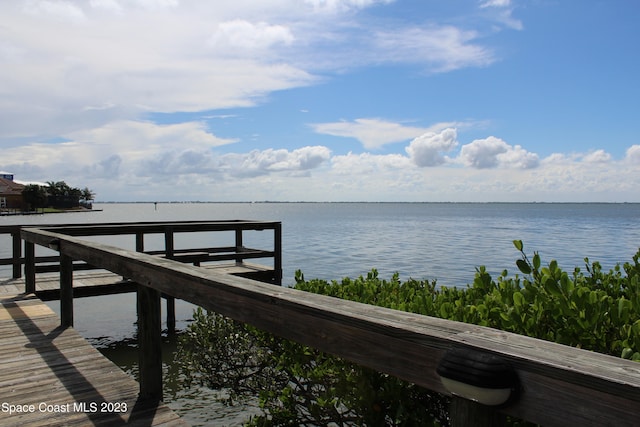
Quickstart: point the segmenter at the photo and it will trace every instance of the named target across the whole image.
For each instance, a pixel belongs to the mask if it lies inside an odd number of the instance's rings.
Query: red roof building
[[[0,175],[0,209],[5,210],[9,210],[18,209],[22,210],[25,206],[22,192],[25,186],[14,181],[13,180],[13,176],[4,173]]]

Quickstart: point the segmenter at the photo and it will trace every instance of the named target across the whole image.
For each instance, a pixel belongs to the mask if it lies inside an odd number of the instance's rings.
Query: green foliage
[[[46,206],[47,196],[46,190],[42,186],[35,184],[26,184],[22,191],[23,198],[29,209],[37,209]]]
[[[68,205],[74,205],[75,200],[75,205],[82,200],[83,205],[89,205],[91,201],[95,198],[95,193],[87,187],[82,190],[75,187],[70,187],[65,181],[48,181],[47,186],[43,186],[36,184],[30,184],[25,186],[22,192],[23,198],[30,209],[43,208],[50,205],[54,208],[64,208],[73,207]]]
[[[222,400],[229,404],[244,397],[257,396],[266,415],[249,419],[248,425],[258,426],[347,425],[392,425],[421,426],[438,425],[433,418],[447,419],[441,398],[425,390],[397,379],[345,361],[294,342],[279,338],[213,313],[197,309],[192,323],[181,339],[176,357],[189,384],[193,382],[226,392]]]
[[[554,260],[544,267],[538,252],[529,259],[520,240],[513,243],[522,256],[516,263],[519,273],[511,277],[506,269],[495,279],[482,267],[478,267],[472,284],[463,288],[436,287],[436,283],[411,279],[401,282],[397,273],[388,280],[380,279],[375,269],[365,277],[345,278],[340,281],[306,280],[300,271],[296,272],[296,289],[406,311],[491,327],[634,360],[640,361],[640,250],[632,261],[604,273],[599,263],[585,259],[584,273],[579,267],[571,273],[562,270]],[[322,353],[314,349],[281,339],[211,313],[198,312],[181,345],[179,357],[188,376],[212,387],[231,389],[233,399],[249,394],[258,395],[265,415],[251,420],[251,425],[378,425],[447,425],[447,417],[443,398],[411,384]]]

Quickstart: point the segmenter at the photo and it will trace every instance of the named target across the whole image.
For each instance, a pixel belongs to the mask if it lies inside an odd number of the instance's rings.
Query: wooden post
[[[235,248],[236,254],[238,254],[242,251],[243,247],[243,230],[239,228],[235,228]],[[237,255],[236,260],[236,264],[240,264],[243,263],[243,258]]]
[[[163,387],[162,382],[161,331],[161,319],[160,292],[151,288],[142,285],[138,285],[137,293],[138,335],[139,374],[140,392],[140,398],[147,400],[158,401],[162,400]]]
[[[450,406],[450,427],[465,427],[469,426],[482,427],[497,427],[504,426],[506,418],[497,412],[494,408],[469,400],[453,395]]]
[[[12,251],[13,273],[12,277],[15,279],[22,277],[21,270],[22,243],[20,235],[19,228],[15,228],[17,229],[12,233],[13,244],[12,246],[13,250]]]
[[[172,259],[174,255],[174,238],[173,229],[170,227],[166,227],[165,230],[165,257],[169,259]]]
[[[165,299],[166,299],[167,317],[166,321],[167,323],[167,333],[171,335],[175,334],[176,328],[175,300],[175,297],[166,296]]]
[[[274,229],[274,283],[277,285],[282,285],[282,227],[281,223],[277,223]]]
[[[35,273],[35,244],[32,242],[25,241],[25,293],[35,293],[36,288]]]
[[[175,333],[176,318],[175,315],[175,297],[166,296],[167,320],[167,329],[169,334]],[[174,238],[173,229],[169,227],[165,228],[165,256],[169,259],[173,259],[174,253]]]
[[[61,326],[66,327],[73,327],[74,320],[73,305],[73,262],[72,258],[62,253],[60,255],[60,300],[61,322]]]
[[[136,242],[135,240],[136,250],[138,252],[143,252],[144,250],[144,233],[140,232],[137,232],[136,235]]]

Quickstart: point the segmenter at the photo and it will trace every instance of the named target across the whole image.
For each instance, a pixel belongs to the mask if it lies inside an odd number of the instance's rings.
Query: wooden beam
[[[73,327],[74,323],[74,318],[73,301],[74,297],[73,292],[73,259],[69,256],[61,252],[60,259],[60,299],[61,321],[61,327]]]
[[[171,296],[166,296],[166,312],[167,310],[166,318],[167,330],[168,334],[175,334],[176,330],[176,317],[175,298]]]
[[[135,247],[137,252],[144,252],[144,233],[140,232],[136,232],[135,237]]]
[[[36,288],[35,269],[35,246],[34,242],[30,241],[25,241],[25,293],[35,293]]]
[[[166,258],[171,259],[173,258],[174,254],[174,235],[173,228],[171,227],[166,227],[164,232],[165,246],[165,254]]]
[[[454,396],[451,401],[449,413],[451,427],[466,427],[470,426],[479,427],[500,427],[506,425],[506,417],[498,412],[493,408],[459,397]]]
[[[235,250],[236,254],[238,254],[244,250],[243,243],[243,230],[241,229],[236,229],[235,232]],[[236,256],[235,260],[236,264],[239,264],[243,262],[243,258],[239,256]]]
[[[162,367],[161,324],[160,292],[156,290],[146,286],[139,285],[137,293],[138,338],[139,371],[140,393],[140,397],[145,400],[158,401],[162,400],[163,387],[162,382]]]
[[[281,223],[275,224],[274,231],[274,282],[277,286],[282,284],[283,269],[282,264],[282,227]]]
[[[15,279],[22,277],[21,270],[22,244],[22,240],[19,232],[19,228],[17,228],[11,233],[12,237],[12,248],[13,268],[12,277]]]

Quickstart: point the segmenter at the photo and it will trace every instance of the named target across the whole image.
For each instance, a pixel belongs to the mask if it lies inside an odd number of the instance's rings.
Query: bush
[[[520,241],[513,242],[521,257],[516,263],[519,273],[511,278],[506,269],[495,281],[483,266],[477,269],[473,283],[465,288],[437,287],[435,281],[408,280],[402,283],[397,273],[389,280],[379,279],[376,269],[356,279],[345,278],[340,281],[305,280],[301,272],[296,272],[296,289],[375,305],[491,327],[634,360],[640,360],[640,249],[632,261],[604,273],[599,263],[585,259],[585,273],[578,267],[570,274],[564,271],[553,261],[543,268],[538,252],[529,260]],[[181,340],[178,353],[183,371],[190,380],[219,389],[229,389],[228,401],[258,395],[264,415],[250,420],[250,425],[393,425],[416,426],[448,424],[446,398],[416,386],[233,321],[213,313],[205,313],[199,309],[194,316],[195,320]]]

